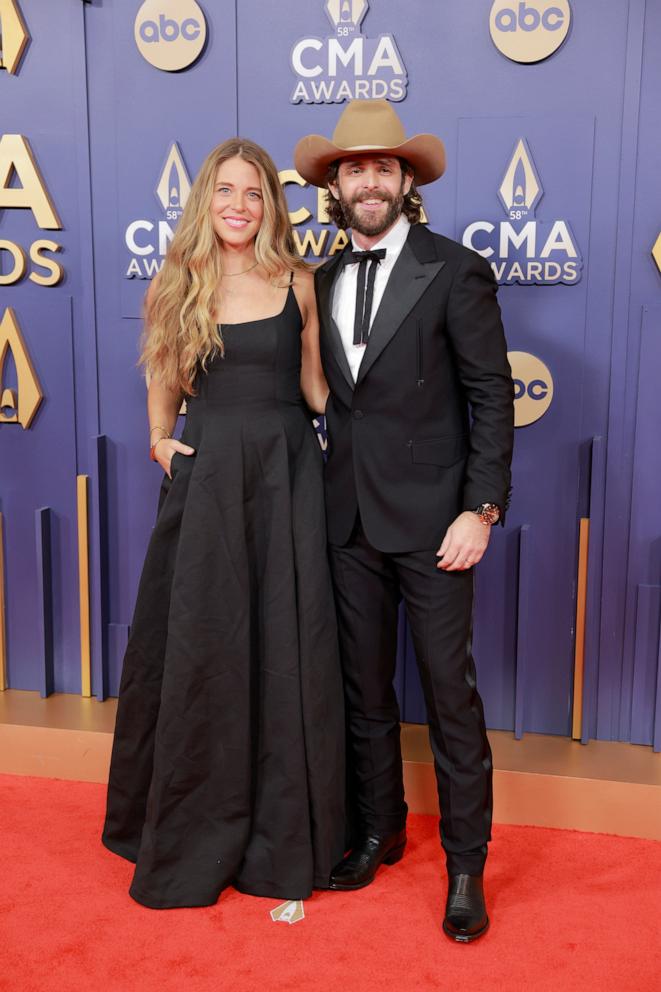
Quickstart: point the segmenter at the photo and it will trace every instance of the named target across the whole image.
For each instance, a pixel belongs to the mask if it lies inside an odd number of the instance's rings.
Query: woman
[[[306,407],[323,412],[328,392],[321,368],[312,276],[295,253],[284,195],[272,159],[255,143],[233,138],[211,151],[195,181],[161,272],[148,292],[143,360],[151,375],[148,397],[151,455],[165,470],[157,521],[147,553],[122,675],[103,841],[109,849],[137,864],[129,894],[151,908],[210,905],[228,883],[250,894],[297,900],[328,884],[330,871],[344,851],[343,705],[331,587],[327,565],[321,454]],[[171,437],[183,396],[187,399],[186,425],[180,442]]]

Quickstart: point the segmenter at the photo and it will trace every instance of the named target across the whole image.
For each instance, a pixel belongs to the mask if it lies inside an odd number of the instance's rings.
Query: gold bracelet
[[[152,461],[156,461],[155,450],[158,444],[162,440],[171,438],[171,434],[165,434],[165,435],[157,439],[155,443],[150,447],[150,458]]]
[[[169,438],[171,435],[167,430],[166,428],[157,425],[152,428],[151,429],[149,435],[149,436],[151,440],[151,436],[155,430],[159,430],[164,431],[164,436]]]

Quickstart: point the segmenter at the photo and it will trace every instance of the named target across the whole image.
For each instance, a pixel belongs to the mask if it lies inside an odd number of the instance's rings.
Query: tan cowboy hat
[[[294,153],[294,161],[297,172],[308,182],[319,187],[325,187],[327,170],[330,163],[355,153],[380,152],[403,158],[412,166],[417,186],[429,183],[440,177],[445,170],[445,149],[442,141],[432,134],[419,134],[407,140],[402,123],[391,104],[383,99],[362,99],[350,101],[340,116],[331,141],[321,135],[307,135],[297,143]]]

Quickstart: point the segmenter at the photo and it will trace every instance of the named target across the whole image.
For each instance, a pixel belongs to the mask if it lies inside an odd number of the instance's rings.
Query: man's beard
[[[382,233],[391,227],[397,220],[402,212],[404,200],[404,196],[402,191],[395,197],[384,191],[356,194],[350,202],[343,197],[341,190],[339,190],[339,202],[343,212],[346,227],[363,235],[371,237]],[[372,200],[381,199],[387,203],[388,207],[384,215],[380,216],[369,214],[359,216],[354,206],[364,200]]]

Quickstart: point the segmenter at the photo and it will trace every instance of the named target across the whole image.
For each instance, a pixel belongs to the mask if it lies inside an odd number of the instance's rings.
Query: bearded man
[[[440,831],[449,880],[443,929],[450,938],[467,943],[483,935],[489,924],[482,886],[492,815],[492,762],[471,649],[473,570],[485,553],[495,521],[503,522],[509,496],[513,430],[513,387],[492,270],[483,257],[421,225],[421,200],[416,187],[442,176],[446,156],[441,140],[427,133],[408,139],[392,105],[380,99],[349,102],[330,141],[316,134],[302,138],[295,150],[295,166],[306,181],[328,190],[329,211],[338,227],[352,230],[351,243],[317,270],[315,280],[321,328],[322,361],[331,392],[326,411],[329,451],[325,476],[329,541],[345,688],[352,795],[357,822],[350,850],[331,875],[331,889],[357,889],[371,883],[381,864],[392,864],[404,856],[407,806],[404,798],[398,706],[393,686],[399,600],[404,600],[425,696],[441,812]]]

